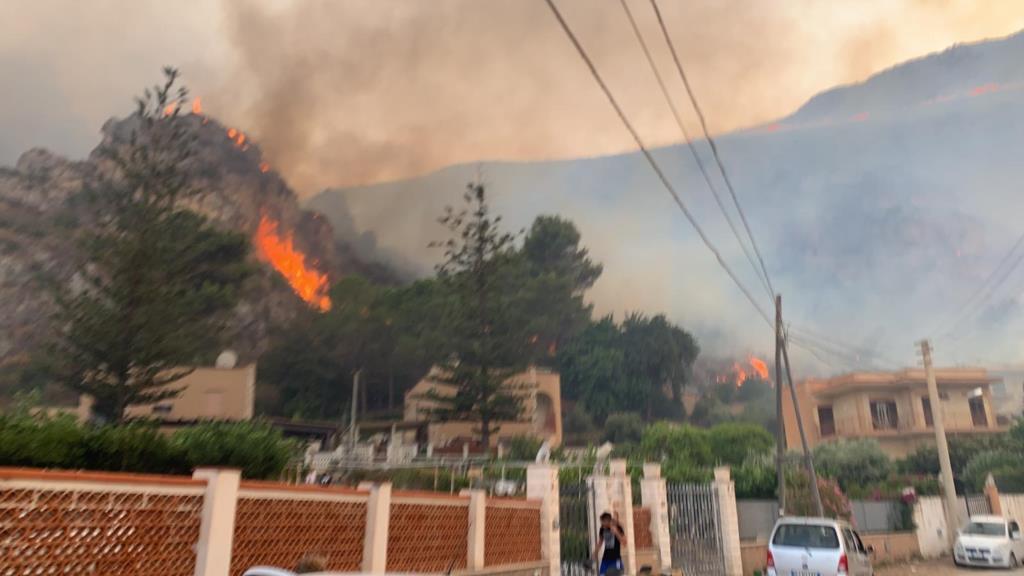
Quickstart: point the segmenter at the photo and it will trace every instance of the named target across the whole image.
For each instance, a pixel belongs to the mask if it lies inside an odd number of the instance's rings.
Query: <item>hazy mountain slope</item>
[[[815,97],[792,116],[774,124],[721,137],[720,148],[792,322],[823,330],[842,340],[883,350],[901,362],[912,362],[914,342],[957,309],[1024,228],[1019,221],[1024,142],[1022,33],[1005,39],[955,48],[887,70],[859,85],[838,88]],[[306,203],[328,217],[345,237],[363,236],[363,249],[393,251],[413,260],[428,257],[427,242],[444,233],[434,220],[444,204],[457,202],[465,183],[481,174],[490,187],[497,207],[515,227],[527,225],[536,214],[556,212],[575,220],[596,257],[605,263],[605,275],[592,292],[599,310],[665,310],[697,332],[705,349],[766,351],[772,335],[710,256],[637,153],[606,157],[554,162],[500,163],[452,167],[418,179],[359,188],[325,191]],[[993,300],[999,313],[988,312],[968,339],[938,345],[940,362],[994,358],[1013,361],[1021,350],[1015,336],[1024,325],[1015,295],[1022,282],[1016,273]],[[676,145],[656,152],[681,193],[752,291],[759,287],[684,147]],[[755,292],[766,309],[770,302],[763,289]]]

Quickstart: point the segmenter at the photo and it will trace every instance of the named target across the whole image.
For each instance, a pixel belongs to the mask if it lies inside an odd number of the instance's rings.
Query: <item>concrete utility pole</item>
[[[788,353],[788,345],[784,339],[782,349],[788,383],[792,400],[804,455],[805,467],[809,476],[811,487],[811,491],[817,512],[819,517],[825,516],[813,458],[813,452],[809,449],[800,410],[799,401],[795,389]]]
[[[354,458],[357,442],[357,402],[359,391],[359,387],[361,375],[361,369],[355,372],[353,378],[351,409],[351,430],[350,447],[351,449],[349,457]]]
[[[943,412],[933,368],[930,343],[926,338],[919,343],[923,360],[926,376],[929,399],[941,473],[941,481],[945,498],[945,504],[947,528],[947,535],[950,545],[954,542],[956,533],[962,523],[956,494],[944,424]]]
[[[775,324],[776,339],[775,344],[775,383],[777,418],[776,435],[776,442],[777,446],[776,457],[777,485],[778,496],[779,516],[785,516],[786,502],[784,468],[785,438],[784,422],[782,405],[782,340],[781,295],[776,295],[775,302],[776,315]]]

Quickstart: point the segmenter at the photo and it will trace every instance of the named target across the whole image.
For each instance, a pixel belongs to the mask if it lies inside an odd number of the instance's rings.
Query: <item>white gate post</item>
[[[487,508],[486,499],[486,490],[466,490],[461,493],[470,497],[469,510],[469,524],[467,550],[467,571],[481,571],[485,566],[485,558],[486,512]]]
[[[541,536],[542,558],[547,565],[547,572],[549,576],[560,576],[561,557],[560,552],[559,485],[559,469],[557,465],[547,464],[530,464],[527,469],[527,499],[541,501],[540,524]]]
[[[206,480],[206,488],[203,501],[199,539],[196,548],[195,576],[228,576],[230,571],[237,502],[240,480],[240,470],[232,469],[198,468],[193,473],[193,479]]]
[[[731,472],[728,466],[714,468],[714,480],[719,507],[721,537],[726,576],[742,576],[742,557],[739,531],[738,510],[736,500],[734,483],[731,479]]]
[[[626,540],[622,554],[625,575],[636,575],[637,568],[633,511],[632,500],[632,482],[627,470],[627,464],[625,460],[617,459],[611,461],[610,466],[612,488],[611,493],[611,509],[619,515],[619,522],[622,527]]]
[[[362,572],[373,574],[382,574],[386,572],[392,486],[389,482],[370,485],[368,497],[364,538],[364,547],[362,561]]]
[[[654,463],[645,463],[644,468],[644,477],[641,483],[641,493],[643,506],[649,510],[651,515],[651,533],[659,558],[660,568],[664,571],[670,570],[672,565],[666,482],[661,476],[661,465]]]

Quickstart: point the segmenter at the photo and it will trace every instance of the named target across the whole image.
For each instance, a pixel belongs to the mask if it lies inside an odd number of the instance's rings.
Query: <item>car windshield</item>
[[[1001,537],[1006,535],[1006,525],[1003,523],[989,522],[971,522],[966,525],[962,531],[963,534],[971,535],[986,536]]]
[[[835,549],[839,548],[838,535],[833,527],[822,525],[810,525],[784,524],[779,526],[773,539],[773,544],[779,546],[802,547],[806,548]]]

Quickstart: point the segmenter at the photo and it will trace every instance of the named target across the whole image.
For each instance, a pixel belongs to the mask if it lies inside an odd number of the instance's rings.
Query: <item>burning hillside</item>
[[[302,210],[293,191],[265,160],[257,143],[243,131],[225,126],[205,114],[198,98],[189,104],[190,115],[177,108],[171,110],[174,120],[194,132],[196,153],[191,161],[192,185],[203,192],[190,208],[210,218],[216,225],[239,232],[253,239],[253,256],[261,271],[245,291],[232,323],[233,346],[246,360],[265,348],[270,327],[293,317],[304,309],[327,310],[331,304],[327,292],[331,281],[351,272],[386,280],[394,279],[386,268],[360,260],[351,247],[336,239],[331,225],[317,213]],[[85,161],[73,162],[41,150],[30,150],[11,168],[0,167],[0,209],[17,217],[9,223],[0,220],[0,338],[0,365],[9,358],[21,357],[50,328],[44,320],[53,308],[47,291],[41,290],[37,280],[43,276],[71,283],[78,268],[75,253],[78,232],[91,224],[76,199],[110,167],[96,151]],[[136,118],[112,119],[103,126],[104,142],[128,138]]]

